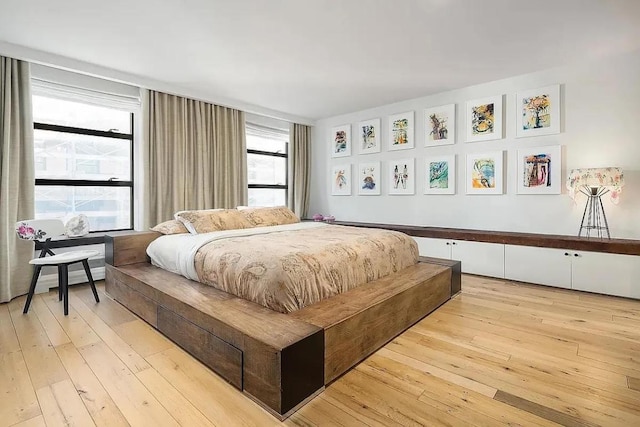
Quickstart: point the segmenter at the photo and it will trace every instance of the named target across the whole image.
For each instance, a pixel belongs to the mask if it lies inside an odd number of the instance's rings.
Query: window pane
[[[286,205],[286,190],[282,189],[262,189],[248,188],[248,206],[258,206],[262,207],[267,206],[281,206]]]
[[[113,178],[127,181],[131,180],[131,166],[130,157],[131,142],[127,140],[39,130],[34,130],[34,137],[36,173],[36,178],[55,179],[106,180]]]
[[[35,191],[36,219],[43,219],[58,218],[66,222],[72,217],[81,214],[86,215],[89,219],[91,231],[98,231],[131,228],[131,215],[130,210],[131,204],[129,187],[80,187],[58,186],[36,186]]]
[[[277,153],[287,153],[287,142],[280,140],[248,134],[246,136],[247,149],[251,149],[255,150],[266,151]]]
[[[33,116],[34,122],[106,131],[130,134],[131,132],[130,112],[110,108],[40,96],[33,96]]]
[[[266,184],[285,185],[287,178],[286,173],[287,159],[285,158],[266,155],[247,154],[248,176],[248,184]]]

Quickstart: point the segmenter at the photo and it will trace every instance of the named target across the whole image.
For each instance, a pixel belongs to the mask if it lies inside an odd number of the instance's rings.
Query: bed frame
[[[288,314],[280,313],[151,265],[146,254],[147,245],[161,234],[154,232],[128,232],[105,236],[106,293],[146,321],[282,421],[321,391],[328,384],[449,299],[460,290],[460,262],[422,257],[419,263],[394,274]]]

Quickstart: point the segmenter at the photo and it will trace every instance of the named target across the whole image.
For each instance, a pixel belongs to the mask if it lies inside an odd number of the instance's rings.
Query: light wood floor
[[[324,392],[286,421],[284,425],[371,425],[481,426],[508,425],[640,426],[640,302],[464,275],[463,292],[328,387]],[[70,294],[70,316],[64,317],[55,292],[36,296],[28,316],[21,313],[25,297],[0,305],[0,425],[155,426],[173,425],[194,426],[275,425],[279,423],[246,397],[101,292],[102,303],[94,304],[89,288],[75,286]]]

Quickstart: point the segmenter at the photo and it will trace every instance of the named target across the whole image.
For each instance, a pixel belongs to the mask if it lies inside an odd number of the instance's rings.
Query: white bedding
[[[177,234],[160,236],[149,245],[146,251],[150,258],[152,264],[163,269],[183,276],[195,281],[199,280],[195,267],[194,259],[197,252],[203,245],[212,242],[231,238],[288,231],[326,227],[327,224],[319,222],[301,222],[293,224],[222,231],[200,234]]]

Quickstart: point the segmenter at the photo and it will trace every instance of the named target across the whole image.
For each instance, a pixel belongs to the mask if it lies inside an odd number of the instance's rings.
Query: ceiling
[[[312,0],[67,0],[63,1],[37,0],[24,1],[0,0],[0,40],[164,82],[193,92],[198,91],[311,119],[318,119],[579,61],[640,49],[640,0]]]

